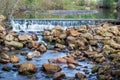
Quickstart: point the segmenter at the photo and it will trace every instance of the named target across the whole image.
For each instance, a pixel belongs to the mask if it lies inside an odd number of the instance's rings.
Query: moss
[[[98,72],[98,66],[96,66],[92,68],[92,73],[94,73]]]
[[[98,80],[106,80],[106,79],[105,75],[98,75]]]

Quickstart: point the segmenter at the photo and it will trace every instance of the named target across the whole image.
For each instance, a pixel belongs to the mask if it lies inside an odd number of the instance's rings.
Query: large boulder
[[[23,48],[23,44],[19,42],[15,41],[4,41],[5,45],[6,45],[12,46],[18,48]]]
[[[29,62],[24,62],[20,64],[19,71],[20,74],[28,75],[33,73],[37,72],[37,67],[33,64]]]
[[[42,65],[45,71],[45,72],[50,73],[54,73],[60,71],[61,69],[57,64],[49,63],[47,64],[45,63]]]

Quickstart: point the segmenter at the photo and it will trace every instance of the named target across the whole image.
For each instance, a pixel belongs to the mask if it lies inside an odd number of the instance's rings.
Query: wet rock
[[[24,62],[20,64],[19,71],[20,74],[27,75],[37,72],[37,67],[33,64],[29,62]]]
[[[38,39],[37,35],[33,34],[32,35],[32,40],[37,41],[35,40],[39,40]],[[31,40],[31,36],[29,39]]]
[[[10,34],[9,34],[5,36],[5,40],[9,41],[13,41],[14,40],[14,36]]]
[[[19,48],[23,48],[23,44],[19,42],[13,41],[8,42],[10,41],[8,41],[3,42],[5,43],[5,45],[13,46],[14,47]]]
[[[6,63],[10,62],[10,56],[9,55],[5,53],[1,53],[0,56],[0,63]]]
[[[39,48],[38,47],[38,51],[42,52],[46,52],[46,50],[47,50],[45,45],[41,44]]]
[[[19,62],[19,58],[17,56],[13,55],[9,57],[11,58],[10,59],[12,63],[16,63]]]
[[[43,38],[45,41],[52,42],[53,40],[53,36],[44,36]]]
[[[59,35],[60,40],[61,39],[65,39],[67,36],[67,34],[65,33],[63,33]]]
[[[56,37],[60,37],[58,36],[62,33],[58,30],[54,29],[51,31],[51,36]]]
[[[61,69],[57,64],[49,63],[48,64],[44,63],[42,66],[45,71],[45,72],[50,73],[54,73],[60,71]]]
[[[62,30],[62,27],[59,25],[56,26],[52,29],[58,30]]]
[[[79,73],[79,72],[75,74],[75,76],[77,79],[84,80],[85,79],[85,75],[81,73]]]
[[[8,71],[8,73],[11,69],[12,68],[8,66],[4,66],[2,69],[4,71]]]
[[[106,79],[105,75],[98,75],[98,79],[101,80],[106,80]]]
[[[22,34],[18,36],[18,39],[22,41],[29,40],[27,39],[32,40],[32,37],[30,35]]]
[[[75,69],[77,67],[73,64],[68,64],[68,67],[72,69]]]
[[[53,79],[54,80],[60,80],[65,77],[65,74],[62,72],[58,72],[54,74]]]
[[[67,63],[67,60],[63,58],[57,58],[56,61],[60,63]]]
[[[55,48],[60,48],[58,49],[64,50],[66,47],[67,46],[57,43],[55,44]]]
[[[119,34],[119,30],[117,26],[111,26],[110,28],[109,26],[109,31],[115,35],[118,35]]]
[[[72,58],[67,58],[67,62],[73,64],[77,64],[77,62]]]
[[[36,51],[32,52],[29,52],[27,55],[27,59],[30,60],[34,57],[40,57],[40,52]]]
[[[76,45],[74,44],[69,43],[68,46],[70,50],[72,50],[76,49]]]

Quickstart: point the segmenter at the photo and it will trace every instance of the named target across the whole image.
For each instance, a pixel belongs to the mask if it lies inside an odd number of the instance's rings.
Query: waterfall
[[[90,25],[91,25],[99,23],[106,21],[108,20],[104,20],[98,19],[97,20],[93,19],[89,20],[91,19],[87,20],[81,19],[82,20],[74,19],[12,19],[11,21],[11,25],[13,29],[13,31],[19,31],[17,32],[22,31],[26,31],[24,32],[29,31],[42,31],[46,29],[51,29],[55,27],[57,25],[63,26],[61,27],[64,29],[65,29],[69,27],[74,27],[82,25],[87,25],[85,24]]]

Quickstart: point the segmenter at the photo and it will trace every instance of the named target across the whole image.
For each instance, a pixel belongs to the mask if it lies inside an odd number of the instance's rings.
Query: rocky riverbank
[[[50,30],[46,30],[42,32],[43,39],[45,42],[42,41],[38,42],[39,36],[34,33],[28,32],[30,33],[23,33],[25,32],[19,33],[14,32],[11,30],[7,30],[2,26],[0,26],[0,60],[1,70],[5,73],[12,71],[14,72],[14,71],[18,73],[18,75],[25,75],[39,80],[40,79],[40,75],[46,75],[47,79],[51,78],[52,79],[57,80],[64,79],[64,80],[68,79],[67,75],[68,73],[64,71],[68,71],[67,70],[75,71],[74,77],[70,78],[81,80],[93,80],[89,78],[92,75],[96,75],[97,79],[94,80],[110,80],[114,79],[118,80],[120,75],[119,76],[120,71],[119,64],[120,66],[119,60],[120,62],[120,30],[119,26],[106,23],[103,24],[97,25],[92,25],[88,26],[84,25],[67,29],[65,30],[60,26],[56,26],[52,29]],[[82,62],[88,62],[86,63],[95,66],[93,67],[85,66],[85,64],[82,65]],[[49,55],[57,55],[57,57],[53,56],[52,58],[47,58],[51,56]],[[65,56],[59,56],[62,52]],[[35,75],[36,77],[39,73],[39,77],[36,78]],[[50,50],[53,52],[48,52],[48,50]],[[89,68],[91,69],[92,67],[92,70],[88,70]],[[44,54],[45,56],[43,60],[43,58]],[[44,61],[39,61],[42,60]],[[83,72],[80,71],[82,70]]]

